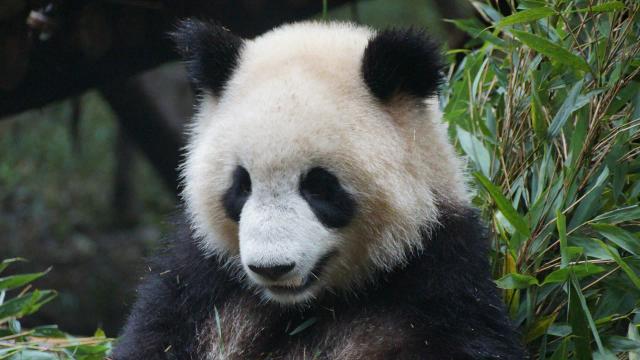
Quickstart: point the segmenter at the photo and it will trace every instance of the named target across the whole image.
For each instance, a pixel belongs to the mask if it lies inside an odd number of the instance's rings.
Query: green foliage
[[[43,272],[0,277],[0,359],[15,360],[29,359],[56,360],[95,360],[104,359],[111,350],[111,342],[101,330],[96,331],[93,337],[83,338],[74,337],[61,331],[55,326],[40,326],[29,330],[23,329],[19,320],[23,317],[38,311],[40,307],[54,299],[58,293],[51,290],[32,290],[31,282],[45,275],[48,271]],[[22,259],[8,259],[0,262],[0,274],[11,264]],[[8,294],[18,292],[12,297],[7,299]]]
[[[574,1],[522,0],[510,16],[504,18],[491,2],[473,4],[481,16],[493,25],[485,28],[476,20],[450,21],[473,37],[469,50],[455,50],[450,54],[465,53],[463,60],[451,68],[449,86],[441,96],[451,134],[469,160],[476,191],[475,202],[483,211],[495,235],[491,253],[494,274],[513,319],[520,328],[533,358],[566,359],[640,359],[640,132],[640,3],[636,0],[619,1],[579,0]]]

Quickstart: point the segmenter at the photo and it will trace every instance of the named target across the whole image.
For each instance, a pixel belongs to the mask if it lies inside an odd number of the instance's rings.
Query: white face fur
[[[236,66],[221,96],[203,95],[194,122],[183,171],[184,187],[183,196],[192,225],[201,247],[208,255],[220,257],[266,299],[285,304],[309,302],[324,292],[350,291],[365,283],[375,271],[387,271],[402,264],[411,253],[421,249],[423,231],[437,223],[439,203],[462,204],[468,201],[460,162],[448,141],[436,100],[417,105],[416,101],[399,96],[384,105],[374,98],[361,77],[362,54],[374,33],[371,29],[345,24],[300,23],[281,27],[252,40],[245,40]],[[317,190],[352,201],[352,211],[339,226],[328,226],[305,196],[304,183],[311,171],[311,183],[321,187],[327,176],[333,176],[340,186]],[[233,220],[223,200],[230,191],[242,199],[238,222]]]

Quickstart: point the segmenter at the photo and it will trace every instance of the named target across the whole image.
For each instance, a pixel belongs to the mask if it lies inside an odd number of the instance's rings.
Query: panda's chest
[[[198,351],[198,358],[203,358],[208,360],[219,359],[229,359],[265,358],[261,354],[265,344],[264,339],[272,335],[268,332],[272,326],[269,317],[256,311],[253,304],[242,300],[229,302],[219,309],[216,308],[197,333]]]
[[[199,356],[208,360],[221,359],[229,360],[252,359],[300,359],[311,358],[311,348],[318,348],[313,345],[324,329],[320,327],[309,326],[306,333],[296,333],[296,329],[315,322],[315,317],[305,320],[261,312],[256,309],[249,309],[237,305],[221,309],[217,315],[208,320],[199,336],[199,352],[206,356]]]
[[[268,312],[251,306],[247,302],[239,301],[230,306],[226,306],[208,320],[198,337],[200,357],[208,360],[221,359],[233,360],[238,359],[367,359],[384,358],[403,346],[404,341],[412,337],[413,327],[392,314],[385,314],[353,311],[342,316],[332,311],[317,313],[307,316],[285,316]]]

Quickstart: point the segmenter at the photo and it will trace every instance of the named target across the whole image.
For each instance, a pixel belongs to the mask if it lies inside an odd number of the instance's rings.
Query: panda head
[[[412,254],[422,250],[424,234],[437,224],[440,208],[468,202],[461,165],[448,141],[435,96],[440,80],[441,64],[437,48],[419,30],[376,31],[351,24],[310,22],[286,25],[251,40],[242,39],[216,25],[191,19],[181,23],[173,35],[194,84],[201,92],[183,167],[183,197],[197,241],[207,256],[218,256],[248,285],[268,300],[283,304],[305,304],[324,294],[356,291],[379,273],[402,266]]]

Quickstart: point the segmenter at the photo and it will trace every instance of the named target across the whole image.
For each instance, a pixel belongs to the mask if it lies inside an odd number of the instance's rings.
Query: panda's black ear
[[[170,35],[177,47],[178,51],[185,62],[188,74],[193,84],[200,90],[207,90],[217,97],[221,93],[238,63],[243,40],[226,29],[211,22],[193,19],[187,19],[179,22],[175,30]]]
[[[442,81],[443,62],[438,45],[426,36],[424,31],[416,29],[391,29],[378,32],[370,40],[364,52],[361,71],[365,82],[372,93],[379,99],[384,102],[399,94],[408,95],[419,98],[426,98],[436,94]]]

